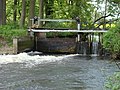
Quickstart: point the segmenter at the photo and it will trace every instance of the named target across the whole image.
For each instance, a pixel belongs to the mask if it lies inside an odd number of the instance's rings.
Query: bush
[[[120,90],[120,72],[118,72],[108,78],[107,83],[106,81],[105,87],[110,90]]]
[[[103,45],[105,49],[109,50],[112,54],[113,56],[113,54],[116,55],[116,58],[119,54],[120,56],[120,22],[118,22],[115,27],[111,28],[108,32],[104,34],[103,38],[104,40],[103,41]]]
[[[0,36],[4,38],[7,42],[8,44],[11,43],[12,43],[13,38],[16,37],[22,37],[27,35],[27,30],[23,29],[19,29],[19,27],[15,24],[16,25],[10,24],[8,25],[6,25],[0,26]]]

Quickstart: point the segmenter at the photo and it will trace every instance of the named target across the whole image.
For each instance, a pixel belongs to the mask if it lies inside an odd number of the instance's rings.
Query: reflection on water
[[[79,54],[67,55],[48,55],[34,56],[30,56],[25,53],[20,53],[22,54],[14,55],[1,55],[0,62],[0,90],[103,90],[104,86],[103,86],[107,76],[108,76],[117,71],[117,67],[114,62],[110,62],[108,59],[103,57],[104,58],[89,56],[80,56]]]

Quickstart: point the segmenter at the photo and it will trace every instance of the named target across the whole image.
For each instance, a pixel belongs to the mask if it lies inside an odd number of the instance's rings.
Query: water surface
[[[78,54],[66,55],[52,55],[30,56],[25,53],[20,53],[22,54],[14,55],[1,55],[0,62],[0,90],[104,90],[104,84],[106,80],[107,77],[111,75],[115,72],[119,70],[118,69],[114,62],[111,62],[109,58],[92,56],[82,56]]]

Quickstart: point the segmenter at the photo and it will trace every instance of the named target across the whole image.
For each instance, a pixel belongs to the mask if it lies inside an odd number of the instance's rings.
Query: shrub
[[[19,27],[15,24],[16,25],[10,24],[8,25],[6,25],[0,26],[0,36],[4,38],[7,42],[9,44],[11,44],[14,37],[22,37],[27,35],[27,30],[23,29],[19,29]]]
[[[111,28],[108,32],[104,34],[103,38],[104,40],[103,39],[103,44],[104,48],[110,51],[113,56],[114,54],[116,58],[119,54],[120,56],[120,22],[118,22],[115,27]]]
[[[118,72],[109,77],[105,85],[106,88],[110,90],[120,90],[120,72]]]

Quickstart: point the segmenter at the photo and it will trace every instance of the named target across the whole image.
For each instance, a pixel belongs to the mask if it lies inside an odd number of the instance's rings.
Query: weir
[[[72,30],[70,29],[57,29],[53,28],[55,29],[47,28],[39,28],[40,21],[41,22],[45,21],[62,22],[75,22],[75,20],[69,20],[57,19],[59,20],[55,19],[42,19],[38,18],[37,20],[37,24],[34,20],[35,19],[31,19],[32,21],[32,27],[29,28],[28,31],[31,37],[34,37],[34,47],[35,47],[34,49],[41,52],[60,53],[76,53],[86,55],[92,54],[97,55],[103,55],[104,53],[103,47],[102,46],[103,40],[102,35],[103,37],[103,33],[107,32],[107,30],[81,30],[80,27],[80,22],[78,18],[77,18],[76,22],[77,20],[77,29]],[[46,38],[46,33],[51,33],[51,32],[55,33],[59,32],[63,33],[61,32],[70,32],[77,33],[76,37],[72,38],[57,38],[59,37],[53,38]]]

